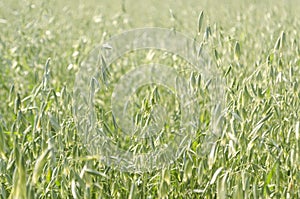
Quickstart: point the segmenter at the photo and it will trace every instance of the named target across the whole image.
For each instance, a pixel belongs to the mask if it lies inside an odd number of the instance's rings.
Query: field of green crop
[[[0,199],[47,198],[265,198],[300,198],[300,86],[300,6],[296,0],[261,1],[255,0],[240,1],[194,0],[184,2],[151,0],[147,1],[122,0],[102,1],[91,0],[57,1],[14,0],[9,1],[0,1]],[[100,157],[108,153],[91,154],[83,137],[79,132],[80,126],[74,115],[74,100],[78,97],[74,90],[76,75],[94,48],[115,35],[132,29],[145,27],[160,27],[180,32],[193,39],[203,46],[212,62],[224,80],[223,84],[224,92],[223,99],[214,99],[224,102],[222,108],[222,122],[216,126],[218,132],[213,140],[206,139],[212,132],[211,124],[213,120],[208,104],[213,100],[208,96],[214,96],[203,74],[189,71],[187,61],[173,54],[151,49],[128,53],[118,59],[91,84],[101,84],[94,101],[97,125],[106,130],[108,138],[119,147],[137,154],[154,150],[173,138],[171,133],[179,131],[178,120],[182,114],[176,98],[165,89],[156,85],[143,86],[133,97],[132,110],[136,112],[134,121],[142,127],[148,125],[147,120],[155,104],[161,103],[172,117],[165,122],[160,140],[155,142],[150,138],[135,141],[136,137],[124,136],[111,115],[111,97],[114,85],[122,75],[136,66],[146,63],[161,63],[173,67],[185,77],[195,94],[199,115],[194,115],[198,122],[194,129],[195,136],[173,163],[145,171],[136,172],[103,162]]]

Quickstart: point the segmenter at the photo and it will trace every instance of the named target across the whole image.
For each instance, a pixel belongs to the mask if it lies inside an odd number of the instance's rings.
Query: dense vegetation
[[[300,198],[300,139],[299,130],[300,92],[299,88],[300,62],[300,25],[299,6],[296,1],[240,1],[234,0],[229,2],[213,1],[198,1],[178,2],[157,0],[140,2],[130,0],[101,2],[92,0],[84,1],[13,1],[8,2],[0,1],[0,192],[0,198],[166,198]],[[212,147],[204,147],[205,135],[210,133],[209,125],[211,118],[209,111],[203,111],[199,117],[200,124],[195,138],[177,160],[165,168],[146,172],[131,173],[122,171],[106,165],[90,154],[79,135],[73,113],[73,91],[75,76],[93,48],[114,35],[130,29],[151,26],[174,29],[204,44],[210,57],[225,80],[225,97],[223,123],[220,127],[220,134]],[[160,51],[145,51],[130,53],[116,61],[115,67],[128,66],[156,61],[184,68],[184,60]],[[109,101],[110,89],[100,91],[98,98],[105,107],[99,111],[98,118],[108,128],[115,128],[111,118],[101,117],[108,114],[111,108],[105,106]],[[156,87],[147,87],[145,92],[135,99],[143,104]],[[198,86],[204,97],[210,94],[203,81]],[[188,78],[199,78],[199,74],[183,71]],[[199,25],[199,14],[203,11],[203,21]],[[158,88],[162,101],[166,93]]]

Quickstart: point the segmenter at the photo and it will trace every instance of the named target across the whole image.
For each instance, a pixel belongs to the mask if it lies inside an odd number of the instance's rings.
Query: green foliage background
[[[0,1],[0,193],[1,198],[186,198],[300,198],[300,179],[299,98],[300,52],[299,45],[300,9],[297,1],[190,1],[184,2],[151,0],[151,1],[116,0],[108,1],[16,1]],[[76,73],[90,51],[96,45],[113,35],[129,29],[149,26],[172,28],[200,41],[205,41],[213,60],[222,72],[226,81],[226,112],[221,136],[207,154],[201,153],[202,139],[200,134],[177,162],[161,170],[139,174],[120,172],[104,165],[89,155],[77,134],[72,112],[73,86]],[[204,19],[200,33],[198,33],[198,15],[204,10]],[[204,123],[210,120],[205,114],[202,119]]]

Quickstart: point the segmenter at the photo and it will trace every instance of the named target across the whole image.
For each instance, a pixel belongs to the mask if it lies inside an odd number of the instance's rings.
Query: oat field
[[[240,1],[236,0],[224,1],[211,0],[171,1],[97,0],[51,1],[22,0],[0,1],[0,199],[71,198],[222,198],[300,198],[300,86],[300,6],[297,0]],[[149,162],[141,162],[148,170],[129,169],[130,159],[126,164],[115,156],[112,165],[102,160],[111,152],[109,143],[93,154],[90,147],[97,147],[95,143],[88,143],[80,131],[89,125],[76,118],[76,101],[78,94],[75,89],[80,79],[76,79],[95,47],[104,43],[115,35],[131,30],[146,27],[158,27],[181,33],[192,39],[203,48],[216,71],[210,72],[222,78],[222,95],[211,87],[211,82],[206,73],[190,70],[188,62],[176,54],[156,49],[146,49],[126,53],[107,67],[103,58],[99,78],[92,78],[87,86],[89,98],[93,92],[93,114],[86,108],[88,121],[94,120],[100,132],[104,133],[108,141],[135,157],[139,154],[153,151],[171,141],[175,142],[169,149],[175,150],[177,146],[176,132],[186,133],[180,126],[179,118],[185,117],[180,103],[170,91],[159,85],[144,85],[131,96],[130,110],[134,113],[133,121],[140,131],[157,127],[150,119],[155,107],[166,112],[161,126],[162,130],[151,136],[124,135],[121,126],[132,120],[113,118],[111,105],[113,100],[118,101],[121,97],[111,98],[114,87],[124,74],[141,64],[158,63],[170,66],[186,79],[188,87],[192,92],[196,111],[188,118],[197,121],[189,126],[194,136],[184,146],[174,161],[153,168]],[[222,104],[214,116],[211,112],[209,104],[216,101]],[[125,89],[132,86],[123,79]],[[214,127],[215,115],[221,119]],[[172,77],[161,73],[164,80]]]

